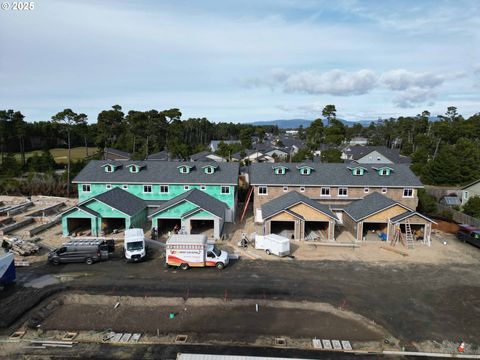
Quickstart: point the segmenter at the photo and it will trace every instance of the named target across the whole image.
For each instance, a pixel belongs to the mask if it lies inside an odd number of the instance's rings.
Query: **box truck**
[[[286,256],[290,254],[290,242],[288,238],[284,237],[274,234],[267,235],[255,235],[255,249],[265,250],[268,255],[273,254],[281,257]]]
[[[125,230],[124,245],[124,251],[125,257],[127,261],[138,262],[145,258],[146,252],[145,239],[143,229],[139,228],[129,229]]]
[[[214,266],[220,270],[229,264],[229,256],[227,252],[219,249],[213,244],[207,243],[207,237],[204,235],[178,235],[176,234],[171,236],[166,243],[166,262],[167,266],[174,266],[179,267],[183,270],[186,270],[190,267],[199,267]]]

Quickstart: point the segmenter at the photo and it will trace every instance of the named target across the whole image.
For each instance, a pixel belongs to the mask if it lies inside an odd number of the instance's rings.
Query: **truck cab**
[[[138,262],[144,259],[146,255],[146,251],[145,240],[143,229],[139,228],[132,229],[128,229],[125,231],[124,246],[124,251],[125,257],[127,261]]]
[[[229,263],[229,257],[227,252],[219,249],[214,245],[210,244],[207,245],[206,260],[206,266],[215,266],[220,270]]]
[[[457,238],[461,240],[479,248],[480,248],[480,228],[473,227],[468,225],[460,225],[460,228],[456,235],[457,235]]]

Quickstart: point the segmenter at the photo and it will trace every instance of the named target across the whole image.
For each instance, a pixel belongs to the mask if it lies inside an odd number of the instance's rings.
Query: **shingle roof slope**
[[[190,159],[193,161],[199,161],[197,160],[202,159],[206,158],[206,156],[211,154],[211,152],[207,151],[203,151],[194,154],[190,156]]]
[[[298,203],[302,202],[320,211],[333,219],[337,219],[336,215],[331,211],[327,205],[321,204],[295,191],[291,191],[262,205],[261,207],[262,211],[262,217],[267,218]]]
[[[357,145],[349,148],[349,151],[346,151],[347,154],[352,155],[352,160],[357,160],[365,156],[374,151],[378,152],[387,158],[394,163],[410,163],[411,159],[406,156],[401,156],[398,150],[396,149],[387,148],[386,146],[365,146]]]
[[[105,152],[108,153],[121,156],[130,158],[131,154],[127,152],[123,151],[113,148],[107,148],[106,147]]]
[[[361,200],[358,200],[351,203],[344,208],[344,211],[351,216],[354,220],[358,221],[368,216],[391,206],[399,203],[377,192],[373,192],[365,197]],[[402,206],[404,205],[398,204]]]
[[[217,216],[224,219],[226,207],[227,208],[226,204],[203,192],[197,189],[192,189],[160,205],[158,209],[149,217],[151,217],[157,213],[162,211],[184,200],[188,201]]]
[[[129,164],[143,163],[145,165],[139,173],[131,173],[124,165],[111,173],[105,172],[101,166],[110,162],[109,161],[95,160],[91,160],[73,180],[74,183],[116,183],[133,184],[137,183],[144,184],[220,184],[237,185],[238,179],[239,167],[239,163],[211,162],[218,167],[213,174],[205,174],[201,167],[195,162],[158,161],[154,160],[136,161],[129,162]],[[182,165],[194,166],[189,173],[180,173],[177,168]]]
[[[348,168],[353,166],[351,164],[337,163],[312,163],[307,164],[314,169],[310,175],[301,175],[297,168],[299,164],[295,163],[283,163],[288,169],[285,175],[274,175],[271,164],[265,163],[256,163],[250,165],[250,181],[252,185],[285,185],[338,186],[357,186],[361,187],[366,186],[389,187],[423,187],[422,183],[406,164],[388,164],[388,166],[395,170],[388,176],[380,176],[374,168],[379,168],[382,164],[362,164],[368,171],[361,176],[354,176]]]
[[[83,204],[87,203],[94,199],[96,199],[126,214],[131,216],[136,214],[142,210],[146,208],[146,203],[141,199],[120,188],[114,188],[110,190],[87,200],[83,202]]]

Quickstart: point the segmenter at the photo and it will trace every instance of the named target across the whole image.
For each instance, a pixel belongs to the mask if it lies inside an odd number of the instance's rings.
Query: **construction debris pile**
[[[16,255],[24,256],[28,256],[33,254],[39,251],[39,246],[27,241],[21,240],[15,237],[4,236],[3,238],[2,247],[7,249]]]

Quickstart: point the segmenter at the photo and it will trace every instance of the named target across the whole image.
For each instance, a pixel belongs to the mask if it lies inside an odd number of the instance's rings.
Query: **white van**
[[[129,229],[125,230],[124,247],[124,252],[126,260],[136,262],[140,261],[145,258],[146,252],[145,239],[143,229],[139,228]]]
[[[221,271],[229,262],[229,256],[227,252],[219,249],[213,244],[208,244],[206,235],[173,235],[166,241],[166,264],[169,266],[174,266],[179,267],[183,270],[186,270],[190,267],[201,267],[214,266]]]
[[[286,256],[290,254],[290,241],[288,238],[273,234],[263,236],[259,235],[255,235],[255,249],[265,250],[268,255],[273,254],[281,257]]]

